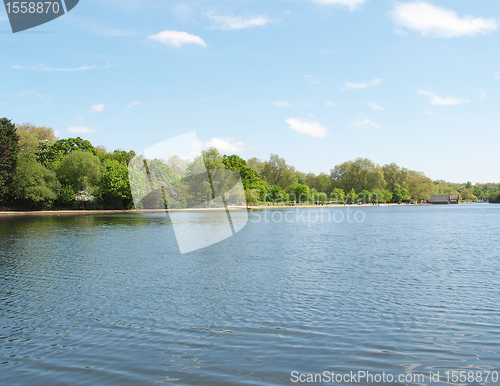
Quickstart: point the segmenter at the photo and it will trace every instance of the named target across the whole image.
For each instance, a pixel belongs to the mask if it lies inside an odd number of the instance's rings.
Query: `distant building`
[[[459,195],[453,195],[442,194],[438,195],[431,195],[429,202],[431,204],[458,204],[459,202]]]

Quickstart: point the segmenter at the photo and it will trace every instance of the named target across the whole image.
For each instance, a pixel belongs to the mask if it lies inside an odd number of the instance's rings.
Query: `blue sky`
[[[337,164],[361,156],[380,164],[393,162],[424,173],[433,179],[461,182],[500,182],[498,169],[500,133],[500,2],[453,0],[407,1],[377,0],[206,0],[202,1],[150,0],[82,0],[72,11],[50,23],[12,35],[4,8],[0,13],[0,40],[2,47],[0,114],[18,123],[26,122],[52,127],[61,138],[80,136],[111,150],[120,148],[137,152],[166,139],[192,131],[207,145],[215,143],[222,153],[266,159],[274,152],[302,172],[327,172]]]

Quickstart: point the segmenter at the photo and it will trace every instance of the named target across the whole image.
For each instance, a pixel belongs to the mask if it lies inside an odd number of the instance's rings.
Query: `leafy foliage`
[[[92,194],[96,194],[103,174],[103,168],[98,156],[92,153],[81,150],[75,150],[65,156],[62,160],[60,166],[56,172],[57,176],[61,183],[72,188],[74,192],[86,191]]]
[[[11,191],[17,162],[17,158],[19,151],[19,136],[16,131],[15,125],[11,123],[11,121],[6,118],[0,118],[0,204],[5,204],[9,198]]]
[[[61,186],[55,175],[55,173],[37,162],[35,155],[32,153],[25,153],[19,155],[18,163],[13,185],[16,199],[16,205],[23,207],[36,209],[39,208],[50,208],[56,199]]]

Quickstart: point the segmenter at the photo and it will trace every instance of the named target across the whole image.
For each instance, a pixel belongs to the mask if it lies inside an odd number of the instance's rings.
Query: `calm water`
[[[500,371],[500,285],[499,262],[500,206],[482,204],[452,206],[351,208],[364,211],[365,222],[271,222],[265,222],[262,213],[251,213],[248,225],[232,238],[194,253],[180,255],[169,220],[158,214],[143,216],[131,214],[0,219],[0,384],[140,384],[161,383],[205,385],[254,385],[293,384],[291,375],[333,371],[342,375],[363,370],[372,374],[429,374],[454,370]],[[357,384],[375,384],[361,379]],[[415,384],[395,380],[393,384]]]

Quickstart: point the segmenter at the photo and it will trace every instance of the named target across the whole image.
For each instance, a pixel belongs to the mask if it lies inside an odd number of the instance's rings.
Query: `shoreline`
[[[19,211],[15,210],[9,211],[0,211],[0,218],[24,216],[62,216],[81,215],[112,214],[126,214],[157,213],[180,212],[195,212],[218,211],[225,210],[225,208],[186,208],[184,209],[172,209],[166,210],[162,209],[152,210],[139,210],[135,209],[121,210],[59,210]],[[377,205],[371,204],[340,204],[318,205],[296,205],[292,206],[284,205],[263,205],[233,206],[228,208],[234,210],[244,210],[253,211],[264,210],[301,209],[335,208],[348,207],[383,207],[394,206],[398,207],[403,206],[428,206],[431,204],[398,204],[393,203],[389,204],[381,204]]]

